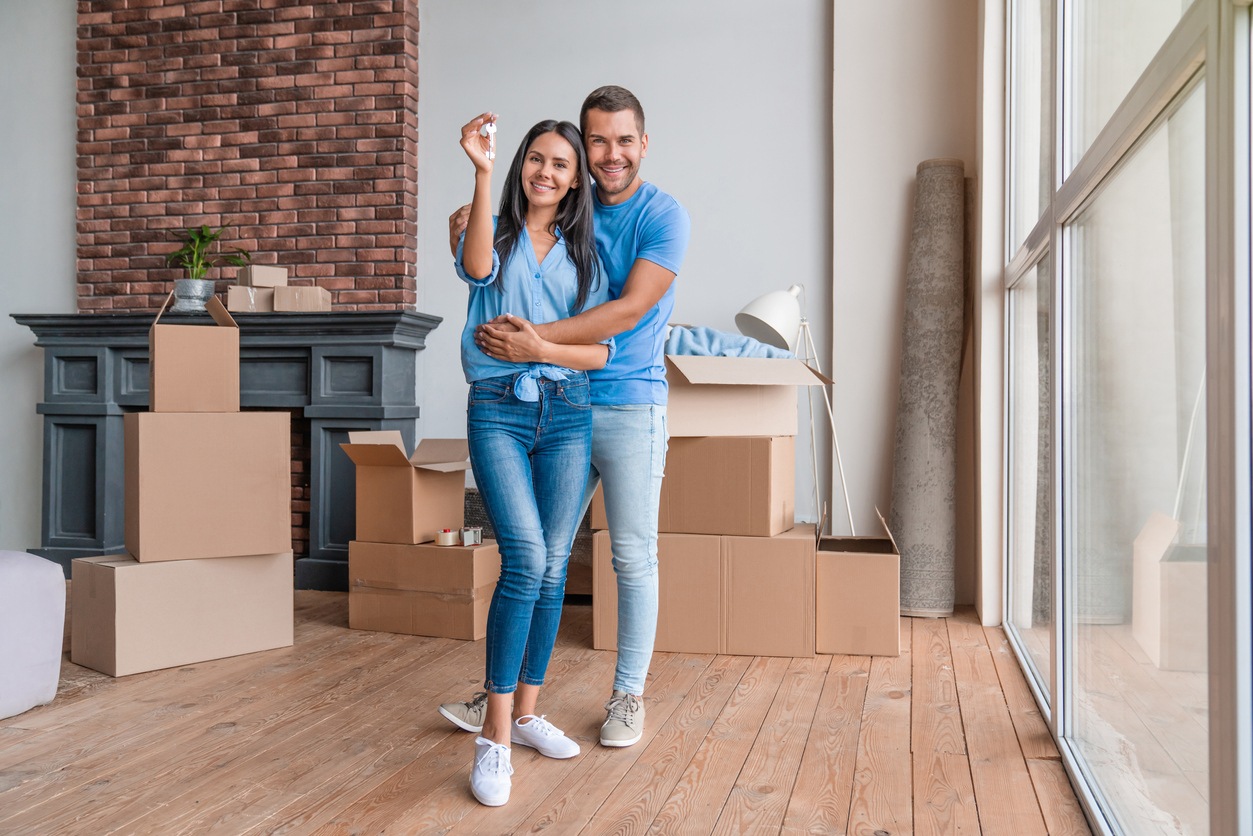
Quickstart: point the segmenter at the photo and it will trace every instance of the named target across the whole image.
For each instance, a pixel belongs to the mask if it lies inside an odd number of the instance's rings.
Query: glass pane
[[[1072,320],[1066,334],[1074,383],[1063,435],[1067,597],[1065,611],[1072,642],[1073,722],[1069,731],[1104,805],[1129,834],[1208,832],[1208,724],[1206,559],[1205,226],[1204,86],[1190,90],[1179,109],[1147,138],[1069,229],[1074,261],[1068,282]]]
[[[1070,141],[1072,148],[1067,174],[1087,149],[1139,77],[1180,19],[1193,0],[1076,0],[1072,4],[1071,51],[1073,63]]]
[[[1051,196],[1050,169],[1050,122],[1048,115],[1052,107],[1050,52],[1052,41],[1052,0],[1019,0],[1014,7],[1013,92],[1012,156],[1011,186],[1013,192],[1010,239],[1010,256],[1021,246],[1046,209]]]
[[[1050,689],[1052,615],[1053,611],[1053,525],[1050,500],[1053,481],[1052,431],[1051,266],[1047,258],[1011,289],[1009,484],[1009,625],[1028,661],[1028,672],[1046,696]]]

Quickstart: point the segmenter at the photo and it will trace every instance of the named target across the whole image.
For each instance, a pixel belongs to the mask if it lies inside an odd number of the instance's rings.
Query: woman
[[[548,757],[565,758],[579,754],[578,744],[534,712],[560,621],[567,566],[590,461],[591,415],[586,371],[606,364],[613,344],[552,346],[543,363],[510,363],[493,359],[475,346],[474,328],[504,313],[515,313],[534,323],[566,318],[609,298],[593,239],[591,183],[580,133],[572,123],[547,120],[534,125],[521,143],[508,172],[494,229],[490,208],[495,113],[477,116],[462,128],[461,145],[475,166],[475,185],[468,226],[457,253],[457,271],[470,287],[467,321],[461,343],[462,364],[470,387],[467,425],[472,467],[501,550],[501,572],[489,611],[486,641],[486,711],[482,730],[476,739],[470,789],[481,803],[495,807],[507,802],[511,785],[510,743],[532,746]]]

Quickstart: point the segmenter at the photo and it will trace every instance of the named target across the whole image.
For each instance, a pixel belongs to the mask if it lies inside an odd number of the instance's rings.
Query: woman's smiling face
[[[571,188],[578,186],[578,154],[569,142],[554,131],[538,135],[527,150],[521,173],[521,185],[528,201],[533,206],[557,206]]]

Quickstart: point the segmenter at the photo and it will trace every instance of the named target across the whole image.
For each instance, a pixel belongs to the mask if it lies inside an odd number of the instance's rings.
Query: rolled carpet
[[[953,612],[955,594],[957,410],[963,333],[965,217],[965,180],[962,160],[932,159],[918,164],[915,202],[906,280],[901,364],[895,444],[890,525],[901,554],[901,614],[942,617]]]

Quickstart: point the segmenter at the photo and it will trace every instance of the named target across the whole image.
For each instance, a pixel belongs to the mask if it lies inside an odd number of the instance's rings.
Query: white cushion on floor
[[[57,692],[63,648],[66,591],[64,570],[56,563],[29,553],[0,551],[0,718],[11,717],[53,700]]]

